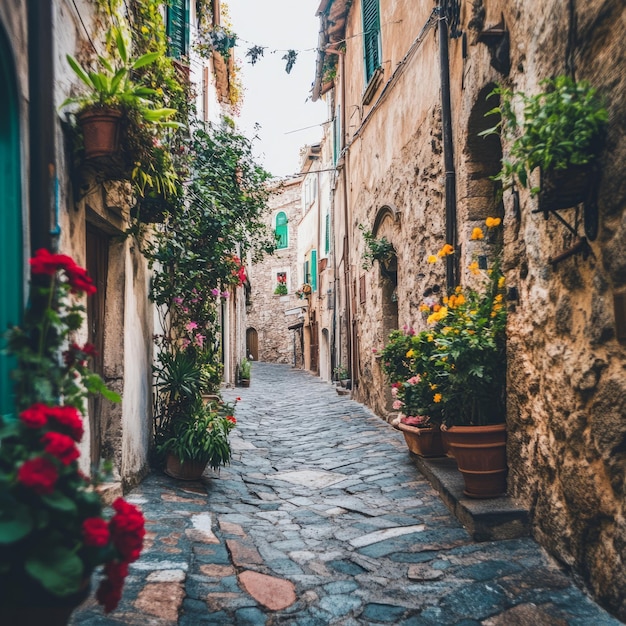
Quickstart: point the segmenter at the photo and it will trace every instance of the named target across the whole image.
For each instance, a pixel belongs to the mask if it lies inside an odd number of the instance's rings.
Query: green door
[[[12,411],[12,388],[9,376],[10,371],[13,366],[12,361],[3,352],[6,343],[4,336],[6,329],[20,322],[23,303],[23,249],[20,180],[20,140],[17,90],[11,53],[4,32],[0,28],[0,82],[4,87],[4,94],[0,101],[0,306],[0,414]]]

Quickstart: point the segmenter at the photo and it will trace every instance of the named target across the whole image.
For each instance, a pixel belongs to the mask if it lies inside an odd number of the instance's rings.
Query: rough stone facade
[[[380,0],[381,48],[379,84],[364,82],[361,1],[330,0],[319,5],[323,32],[340,54],[334,90],[320,89],[321,64],[319,60],[315,97],[324,92],[339,122],[341,143],[333,199],[335,239],[338,244],[338,328],[345,329],[356,398],[386,417],[390,402],[375,351],[384,345],[390,328],[425,327],[418,308],[426,288],[447,283],[441,265],[430,266],[424,261],[446,241],[446,179],[454,178],[459,281],[467,283],[467,262],[477,254],[489,257],[493,252],[487,243],[470,241],[469,234],[489,216],[504,217],[504,268],[510,293],[508,331],[508,424],[509,493],[521,499],[531,511],[536,537],[559,559],[579,573],[596,598],[621,619],[626,619],[626,479],[626,399],[623,295],[626,291],[626,181],[623,173],[626,154],[626,8],[621,0],[559,1],[534,0],[513,4],[498,0],[461,2],[459,29],[465,36],[448,39],[453,169],[444,168],[440,57],[440,32],[430,4],[417,7],[410,1]],[[483,116],[493,105],[487,97],[497,83],[530,94],[539,92],[541,79],[561,74],[589,80],[606,99],[610,120],[599,191],[600,230],[587,255],[572,254],[557,264],[549,263],[584,236],[579,208],[561,212],[577,233],[571,233],[555,218],[533,213],[538,201],[522,188],[517,198],[509,189],[497,203],[492,179],[510,145],[496,137],[485,142],[477,133],[491,125]],[[398,266],[385,275],[377,262],[370,270],[361,269],[365,246],[359,224],[394,243]]]
[[[282,212],[286,214],[288,235],[286,248],[280,248],[260,262],[252,265],[250,272],[251,291],[247,322],[248,328],[248,352],[253,354],[255,341],[257,346],[256,358],[261,361],[290,364],[299,367],[303,366],[300,328],[290,330],[289,326],[299,323],[298,312],[287,314],[285,312],[307,303],[295,296],[295,292],[300,286],[297,263],[297,227],[302,215],[302,200],[301,177],[281,182],[270,198],[270,212],[268,216],[268,222],[275,231],[277,215]],[[278,295],[274,293],[278,283],[278,274],[285,274],[288,294]]]

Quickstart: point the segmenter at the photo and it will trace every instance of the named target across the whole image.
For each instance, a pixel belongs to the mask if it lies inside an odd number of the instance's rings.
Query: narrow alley
[[[232,434],[234,461],[217,475],[207,470],[200,482],[182,482],[154,472],[126,497],[144,511],[148,533],[142,557],[131,566],[122,601],[117,610],[105,617],[92,596],[72,617],[73,626],[115,624],[164,626],[288,624],[293,626],[373,624],[495,626],[533,625],[606,626],[621,623],[591,601],[531,538],[476,543],[450,513],[413,463],[400,433],[358,403],[337,394],[332,386],[316,377],[286,365],[254,363],[250,388],[224,389],[224,400],[241,399],[237,406],[238,426]]]

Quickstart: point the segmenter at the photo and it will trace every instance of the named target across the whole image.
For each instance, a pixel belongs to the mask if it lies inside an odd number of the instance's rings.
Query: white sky
[[[299,151],[304,145],[318,143],[322,137],[322,124],[327,118],[326,104],[319,100],[313,103],[310,98],[315,72],[319,26],[319,19],[315,14],[321,0],[226,0],[232,26],[239,39],[235,54],[240,63],[244,90],[244,103],[237,122],[241,132],[250,138],[255,135],[254,124],[259,122],[261,129],[255,132],[261,139],[255,143],[255,153],[260,164],[275,176],[288,176],[298,172],[300,164]],[[253,66],[245,54],[254,45],[265,47],[264,55]],[[286,63],[282,58],[290,48],[299,52],[294,67],[288,75],[285,70]],[[312,125],[308,130],[299,130]]]

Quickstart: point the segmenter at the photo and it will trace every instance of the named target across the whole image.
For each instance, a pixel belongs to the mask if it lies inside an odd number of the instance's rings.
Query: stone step
[[[463,494],[464,480],[457,468],[456,462],[452,457],[432,458],[424,458],[409,452],[418,469],[429,481],[453,515],[459,520],[475,541],[487,541],[509,539],[530,536],[531,530],[529,511],[514,499],[508,496],[486,499],[472,499]]]

